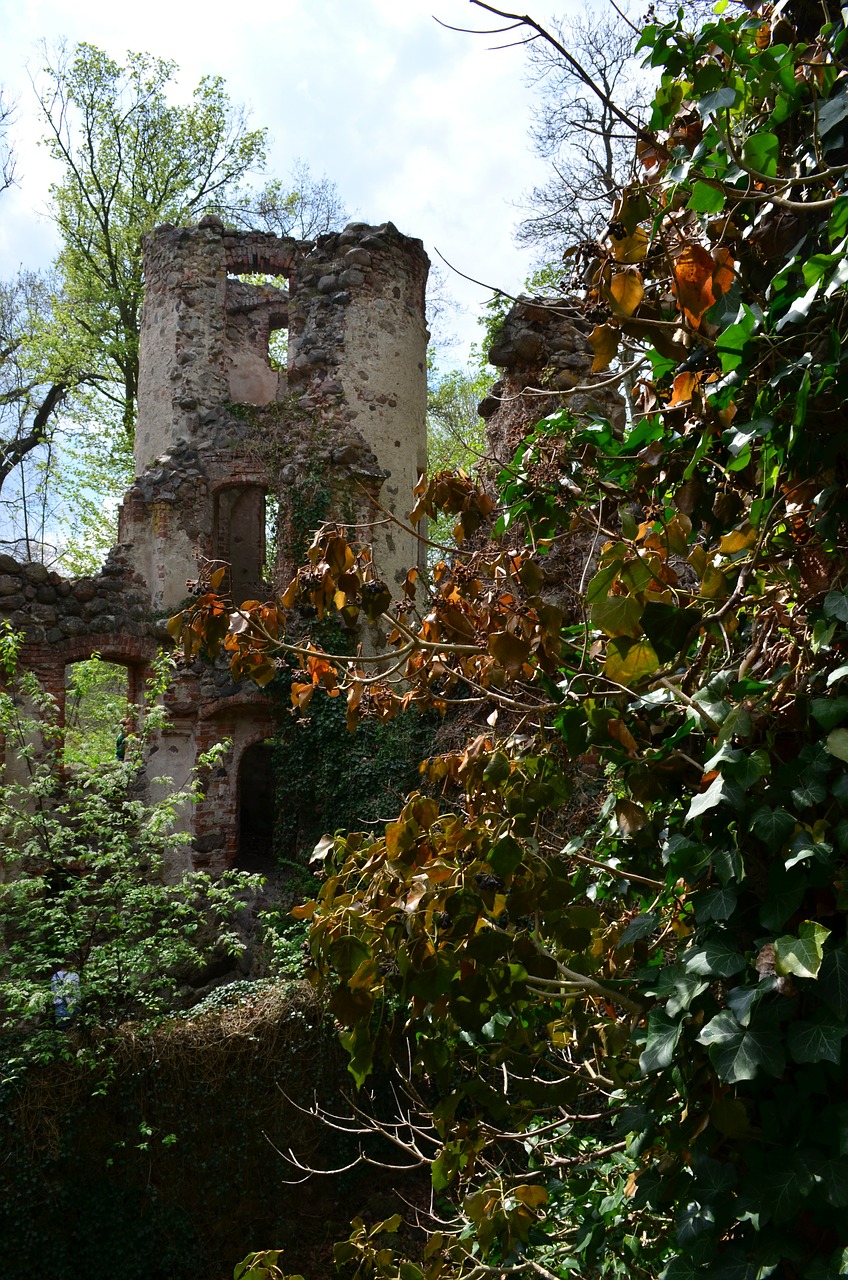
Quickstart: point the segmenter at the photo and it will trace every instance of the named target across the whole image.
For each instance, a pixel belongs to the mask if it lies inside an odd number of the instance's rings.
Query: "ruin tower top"
[[[423,554],[412,535],[386,525],[375,504],[403,520],[410,507],[411,490],[426,465],[426,351],[425,288],[429,262],[420,240],[402,235],[391,222],[373,227],[359,222],[310,242],[227,228],[214,216],[193,227],[162,226],[144,238],[145,294],[140,340],[139,413],[136,437],[136,481],[122,515],[121,543],[133,544],[135,569],[153,585],[154,602],[162,608],[177,607],[199,556],[229,560],[232,549],[221,529],[234,523],[250,525],[249,537],[259,542],[260,506],[269,496],[279,509],[277,560],[289,572],[298,559],[289,516],[317,470],[327,499],[318,516],[366,526],[387,579],[400,581]],[[286,362],[275,362],[268,350],[273,333],[286,330]],[[255,490],[249,501],[235,492],[240,485]]]

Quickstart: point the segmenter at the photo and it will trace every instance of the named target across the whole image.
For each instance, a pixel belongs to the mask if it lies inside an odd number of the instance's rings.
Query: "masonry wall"
[[[0,556],[0,611],[26,638],[23,659],[63,706],[66,665],[96,652],[129,668],[131,701],[140,699],[157,647],[168,642],[165,620],[186,603],[195,580],[217,561],[232,564],[227,584],[236,602],[267,595],[299,566],[306,527],[332,518],[353,526],[363,541],[373,537],[380,568],[391,583],[399,583],[421,554],[412,532],[386,522],[386,512],[403,520],[411,504],[411,489],[425,465],[426,343],[424,296],[428,264],[421,242],[402,235],[390,222],[377,228],[357,223],[313,243],[230,230],[209,216],[196,227],[161,226],[144,240],[145,294],[140,340],[139,410],[136,437],[136,477],[120,509],[118,541],[99,576],[75,581]],[[238,777],[245,751],[275,731],[270,701],[251,683],[233,684],[227,665],[198,662],[180,669],[166,696],[170,721],[152,750],[147,773],[185,781],[201,753],[226,737],[233,745],[205,782],[206,798],[186,819],[194,839],[185,865],[224,869],[238,854]],[[288,328],[288,368],[276,368],[269,355],[269,337],[280,328]],[[266,501],[278,505],[273,547],[266,547]],[[249,275],[269,278],[259,285],[242,278]]]

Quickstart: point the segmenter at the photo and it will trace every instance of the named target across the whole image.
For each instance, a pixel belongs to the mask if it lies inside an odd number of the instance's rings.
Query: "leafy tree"
[[[13,184],[15,177],[15,160],[14,151],[8,137],[9,131],[14,119],[14,107],[0,88],[0,194]]]
[[[342,227],[350,218],[337,187],[325,174],[315,179],[306,163],[299,159],[294,162],[285,181],[273,180],[247,202],[229,211],[240,224],[247,221],[251,224],[280,236],[292,236],[301,240],[312,240],[334,228]]]
[[[368,556],[337,527],[318,531],[306,564],[276,607],[235,612],[211,590],[171,625],[193,658],[203,642],[230,655],[233,672],[268,679],[284,657],[301,667],[291,700],[304,708],[318,689],[347,694],[349,720],[477,699],[482,716],[475,739],[426,765],[430,794],[416,794],[380,835],[340,834],[327,854],[323,889],[297,913],[310,921],[312,958],[360,1086],[381,1057],[399,1064],[398,1110],[370,1121],[414,1165],[428,1166],[443,1203],[421,1256],[408,1258],[361,1223],[336,1251],[341,1269],[391,1278],[511,1275],[830,1280],[848,1267],[845,1037],[848,1032],[848,695],[848,616],[845,406],[848,215],[844,14],[799,6],[709,19],[690,30],[684,14],[645,26],[638,47],[661,76],[648,122],[630,121],[641,174],[618,194],[606,237],[586,263],[584,311],[594,322],[595,372],[606,372],[625,339],[639,351],[634,416],[623,430],[559,412],[533,426],[498,480],[499,507],[466,477],[439,476],[418,491],[414,518],[447,509],[467,536],[494,514],[496,540],[438,566],[425,600],[411,574],[395,607]],[[295,605],[383,618],[395,665],[379,680],[381,658],[345,660],[286,627]],[[567,538],[582,562],[556,607],[545,594],[550,552]],[[560,48],[560,40],[532,19],[473,0],[481,8]]]
[[[534,123],[531,134],[535,152],[550,164],[551,176],[545,183],[534,188],[527,201],[533,212],[518,225],[518,243],[538,247],[545,260],[561,257],[563,251],[584,240],[594,240],[605,228],[614,196],[634,170],[632,133],[613,111],[613,103],[635,119],[643,116],[649,96],[646,79],[633,55],[639,31],[624,17],[606,8],[602,11],[589,9],[553,26],[557,42],[572,54],[575,62],[567,62],[550,42],[537,40],[529,44],[531,83],[534,88]],[[593,82],[587,85],[584,69]]]
[[[91,1056],[93,1066],[109,1057],[103,1030],[131,1017],[151,1018],[173,1007],[173,993],[181,976],[194,970],[212,954],[238,954],[242,944],[233,926],[245,886],[253,886],[253,880],[233,872],[216,881],[203,874],[189,874],[173,885],[164,878],[166,860],[177,855],[190,836],[176,828],[180,810],[200,793],[197,775],[181,791],[162,784],[157,800],[144,800],[137,787],[146,744],[162,716],[155,703],[168,669],[161,668],[140,730],[129,736],[124,760],[104,758],[63,770],[64,733],[57,725],[54,703],[29,673],[17,671],[18,637],[7,631],[0,648],[7,688],[0,696],[0,728],[15,771],[0,787],[2,933],[0,937],[0,1040],[4,1053],[3,1078],[7,1085],[30,1066],[70,1052]],[[54,976],[61,969],[75,973],[72,1020],[59,1024],[53,1016],[57,994]],[[215,750],[199,766],[214,763]]]
[[[128,53],[123,66],[89,43],[45,52],[46,61],[36,89],[50,154],[62,166],[62,178],[52,187],[52,212],[62,239],[50,323],[42,324],[36,347],[61,395],[72,386],[74,398],[68,403],[61,464],[53,477],[58,497],[78,513],[87,536],[70,547],[73,568],[89,569],[112,540],[113,512],[131,474],[137,397],[139,328],[143,286],[140,238],[158,224],[196,221],[205,211],[216,210],[233,222],[310,238],[346,216],[336,188],[327,178],[313,179],[306,165],[297,161],[288,184],[274,181],[258,192],[247,186],[250,175],[264,165],[267,130],[249,128],[246,111],[231,101],[221,77],[203,77],[186,106],[172,105],[168,95],[177,73],[176,64],[144,53]]]
[[[10,282],[0,282],[0,489],[2,496],[4,542],[7,549],[28,559],[51,558],[55,551],[46,547],[52,511],[49,480],[52,469],[52,443],[59,412],[67,398],[69,376],[53,368],[38,339],[51,313],[53,288],[49,279],[34,273],[22,271]]]
[[[63,178],[52,187],[52,210],[63,242],[58,264],[65,290],[60,315],[65,350],[74,350],[74,362],[85,378],[113,406],[126,437],[133,439],[138,376],[138,334],[142,292],[140,236],[161,222],[191,220],[215,202],[229,199],[249,172],[264,163],[266,130],[249,130],[245,110],[232,104],[220,77],[204,77],[196,87],[189,106],[171,106],[166,93],[177,72],[176,64],[141,53],[128,53],[124,67],[90,44],[79,44],[71,53],[62,45],[54,55],[45,48],[46,62],[37,94],[51,155],[63,166]]]

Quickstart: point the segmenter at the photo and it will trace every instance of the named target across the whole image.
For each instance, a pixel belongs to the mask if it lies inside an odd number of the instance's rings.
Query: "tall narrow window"
[[[274,868],[274,837],[275,789],[271,741],[254,743],[245,750],[240,763],[238,777],[239,844],[236,866],[241,870],[268,873]]]
[[[249,599],[263,598],[264,592],[266,505],[265,489],[258,485],[236,485],[218,491],[215,502],[215,557],[229,565],[229,585],[234,603],[238,605]]]

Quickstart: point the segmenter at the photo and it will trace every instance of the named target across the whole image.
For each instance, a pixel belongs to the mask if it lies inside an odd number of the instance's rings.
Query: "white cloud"
[[[139,6],[118,6],[110,0],[79,0],[73,7],[56,0],[0,0],[0,17],[4,32],[0,82],[20,98],[18,139],[23,180],[21,190],[7,194],[0,205],[0,273],[47,264],[54,241],[49,224],[35,216],[45,206],[51,170],[45,150],[34,145],[39,132],[24,63],[39,66],[34,44],[42,36],[94,43],[120,59],[128,48],[146,50],[179,63],[181,88],[187,94],[202,74],[222,74],[234,100],[250,103],[255,124],[267,124],[274,139],[268,172],[283,175],[297,155],[336,182],[349,206],[365,220],[390,220],[439,250],[466,273],[515,289],[529,268],[529,259],[512,244],[512,229],[518,215],[512,206],[542,173],[527,149],[530,97],[523,80],[522,50],[488,51],[495,39],[447,31],[433,20],[432,13],[454,26],[490,26],[487,16],[463,0],[278,0],[274,5],[217,9],[204,0],[148,0]],[[473,307],[485,300],[484,292],[456,281],[457,296]],[[462,337],[476,336],[469,321]]]

